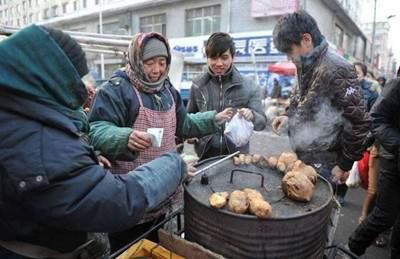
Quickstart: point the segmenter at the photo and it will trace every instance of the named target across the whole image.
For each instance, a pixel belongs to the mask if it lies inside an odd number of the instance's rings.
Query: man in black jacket
[[[278,131],[283,124],[289,123],[289,138],[293,149],[304,162],[314,166],[320,175],[340,185],[333,184],[339,196],[343,195],[343,184],[346,178],[346,171],[350,170],[354,162],[360,159],[364,148],[363,143],[369,129],[369,125],[359,85],[355,71],[351,64],[328,48],[328,43],[320,31],[314,18],[304,11],[300,11],[283,16],[278,22],[273,31],[273,38],[275,47],[286,54],[297,66],[298,82],[293,90],[286,116],[278,116],[272,123],[273,130]]]
[[[366,220],[361,223],[349,238],[349,247],[351,251],[358,255],[364,254],[366,249],[378,235],[394,225],[391,241],[391,258],[400,258],[400,162],[400,119],[399,115],[400,107],[400,79],[395,79],[387,84],[377,101],[371,112],[372,122],[372,131],[377,141],[381,144],[380,157],[380,170],[378,182],[378,193],[375,207]]]

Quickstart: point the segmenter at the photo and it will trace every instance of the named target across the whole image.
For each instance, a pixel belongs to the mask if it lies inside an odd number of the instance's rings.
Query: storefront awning
[[[294,76],[296,73],[296,66],[291,62],[277,62],[279,63],[270,64],[267,66],[267,70],[270,72],[285,75],[290,75]]]

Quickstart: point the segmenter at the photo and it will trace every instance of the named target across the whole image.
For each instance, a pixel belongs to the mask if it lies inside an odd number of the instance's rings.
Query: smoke
[[[333,145],[338,137],[339,133],[343,127],[344,120],[341,112],[334,108],[329,100],[326,100],[319,103],[318,107],[311,107],[315,114],[303,114],[301,105],[299,106],[294,118],[290,118],[290,136],[292,148],[295,150],[303,151],[320,150],[326,150]],[[307,109],[306,113],[310,113],[311,111]]]

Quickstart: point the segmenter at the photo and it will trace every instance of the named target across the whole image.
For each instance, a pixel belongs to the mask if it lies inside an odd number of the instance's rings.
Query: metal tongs
[[[194,177],[202,173],[203,173],[209,169],[235,156],[239,154],[240,152],[241,151],[237,151],[219,160],[214,162],[207,166],[199,170],[198,170],[192,174],[192,177]]]

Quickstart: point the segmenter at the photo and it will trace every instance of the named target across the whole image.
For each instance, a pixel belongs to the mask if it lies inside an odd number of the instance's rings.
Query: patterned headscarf
[[[148,33],[140,33],[136,34],[132,40],[129,45],[128,52],[128,62],[125,69],[130,81],[138,90],[149,93],[154,93],[158,92],[162,90],[164,86],[164,82],[168,77],[169,70],[171,61],[171,56],[170,49],[169,45],[167,41],[161,34],[154,32]],[[144,72],[143,62],[144,64],[143,55],[143,50],[146,43],[152,38],[156,38],[165,44],[167,49],[168,54],[167,61],[167,69],[161,77],[157,82],[150,82]]]

